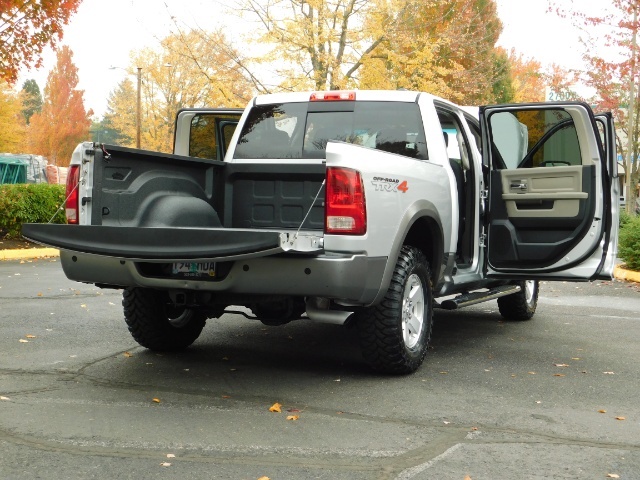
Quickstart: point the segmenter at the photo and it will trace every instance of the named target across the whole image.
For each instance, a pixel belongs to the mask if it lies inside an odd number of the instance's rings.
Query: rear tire
[[[535,280],[528,280],[517,283],[521,286],[521,291],[517,293],[498,298],[497,300],[499,311],[504,318],[510,320],[521,321],[530,320],[533,316],[536,310],[539,290],[539,282]]]
[[[181,350],[192,344],[199,336],[206,322],[206,314],[184,307],[172,305],[168,293],[151,289],[137,288],[125,288],[123,296],[124,315],[129,331],[135,340],[142,346],[152,350],[163,351]]]
[[[419,249],[409,246],[404,246],[401,251],[394,270],[390,286],[382,302],[376,306],[364,309],[356,314],[360,343],[364,357],[371,367],[381,372],[399,374],[411,373],[418,369],[426,355],[431,335],[433,322],[433,299],[431,275],[426,257]]]

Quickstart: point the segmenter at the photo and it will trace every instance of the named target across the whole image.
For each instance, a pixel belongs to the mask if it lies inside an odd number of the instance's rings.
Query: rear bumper
[[[203,280],[181,279],[144,275],[140,262],[133,260],[80,253],[75,251],[62,250],[60,255],[63,269],[68,278],[76,281],[122,287],[135,286],[168,290],[190,290],[254,295],[262,294],[329,297],[351,304],[368,305],[373,301],[378,293],[387,261],[386,257],[370,258],[363,254],[347,255],[334,255],[326,253],[314,256],[282,255],[235,260],[224,278],[217,280]]]

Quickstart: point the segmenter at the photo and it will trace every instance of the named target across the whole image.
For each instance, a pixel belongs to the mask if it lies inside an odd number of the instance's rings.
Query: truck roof
[[[421,92],[402,90],[345,90],[350,92],[354,92],[356,100],[373,101],[415,102],[420,97],[426,96],[434,100],[439,100],[448,103],[450,102],[425,92]],[[255,105],[261,105],[281,103],[285,103],[308,102],[312,94],[318,92],[310,91],[303,92],[292,92],[258,95],[251,101]]]

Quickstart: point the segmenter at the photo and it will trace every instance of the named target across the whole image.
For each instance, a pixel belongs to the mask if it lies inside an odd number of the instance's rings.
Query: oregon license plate
[[[173,263],[172,270],[172,274],[175,276],[193,278],[208,278],[215,277],[215,263],[211,262],[205,262],[201,263]]]

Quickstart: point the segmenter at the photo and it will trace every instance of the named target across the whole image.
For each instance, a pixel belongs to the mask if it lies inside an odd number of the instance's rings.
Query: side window
[[[489,120],[492,142],[492,153],[494,168],[504,168],[508,169],[581,165],[582,161],[579,142],[575,126],[570,114],[561,109],[546,109],[544,110],[529,110],[514,112],[498,112],[490,116]]]
[[[221,160],[225,150],[237,124],[238,116],[228,115],[224,115],[213,113],[197,113],[191,121],[189,140],[189,156],[201,158],[214,159]],[[220,138],[225,140],[225,145],[218,145],[216,130],[220,129],[221,134]]]

